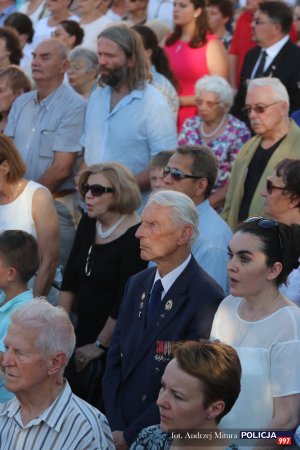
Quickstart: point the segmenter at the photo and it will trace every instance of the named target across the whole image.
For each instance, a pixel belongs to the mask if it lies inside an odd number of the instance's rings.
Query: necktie
[[[266,51],[264,50],[262,50],[260,55],[261,57],[260,61],[259,62],[258,66],[255,73],[253,77],[254,78],[262,77],[264,74],[264,68],[267,55]]]
[[[155,312],[160,304],[161,300],[161,294],[163,290],[164,289],[160,279],[158,279],[154,284],[152,290],[148,305],[147,314],[147,323],[149,323]]]

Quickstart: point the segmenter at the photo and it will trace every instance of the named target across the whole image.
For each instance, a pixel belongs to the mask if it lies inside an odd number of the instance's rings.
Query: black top
[[[244,193],[240,208],[239,215],[239,220],[240,222],[244,220],[248,217],[250,205],[258,184],[265,169],[272,155],[277,148],[281,143],[285,136],[284,136],[272,146],[265,150],[260,144],[257,149],[249,165],[247,174],[246,179],[244,185]]]
[[[108,317],[117,318],[124,288],[128,278],[146,267],[148,263],[140,259],[139,240],[134,236],[139,224],[130,228],[119,238],[106,244],[94,244],[96,220],[90,218],[85,214],[80,221],[73,245],[65,271],[61,288],[64,291],[69,291],[77,294],[78,308],[78,322],[76,328],[77,346],[85,345],[96,340]],[[90,260],[91,274],[87,277],[85,270],[88,253],[92,244],[92,249]]]

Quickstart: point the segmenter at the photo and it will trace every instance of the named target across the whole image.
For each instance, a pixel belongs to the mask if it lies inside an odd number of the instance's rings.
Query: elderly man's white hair
[[[250,80],[249,80],[247,89],[247,93],[249,93],[253,88],[258,87],[269,87],[271,88],[274,95],[274,100],[276,101],[280,101],[285,102],[288,106],[289,108],[289,96],[286,88],[281,81],[277,78],[267,77],[263,77],[265,78],[258,78]]]
[[[11,323],[38,332],[38,336],[35,345],[37,350],[46,357],[57,352],[63,352],[67,357],[69,359],[74,351],[76,339],[75,338],[74,328],[67,313],[63,308],[53,306],[43,298],[36,298],[31,301],[18,308],[11,316]]]
[[[190,239],[190,245],[192,246],[198,238],[199,232],[198,226],[199,220],[198,213],[194,203],[186,194],[179,192],[167,190],[163,190],[155,192],[151,195],[148,201],[146,206],[153,202],[161,206],[168,206],[173,208],[174,214],[174,220],[177,220],[181,225],[186,224],[191,225],[193,231],[192,235]]]

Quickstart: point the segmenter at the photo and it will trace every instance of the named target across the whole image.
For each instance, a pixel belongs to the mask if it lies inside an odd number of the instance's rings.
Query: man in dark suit
[[[136,234],[140,240],[141,256],[144,260],[157,262],[157,267],[149,268],[130,278],[125,291],[119,318],[107,358],[107,366],[103,382],[105,410],[109,420],[117,450],[122,450],[128,448],[136,436],[144,427],[159,423],[159,411],[156,405],[156,400],[161,384],[161,378],[165,367],[172,357],[172,350],[175,342],[209,337],[212,321],[216,310],[224,295],[221,287],[200,267],[191,254],[191,246],[198,236],[198,214],[192,200],[183,193],[171,191],[159,191],[151,196],[142,214],[142,222]]]
[[[245,100],[247,88],[247,80],[260,77],[276,77],[284,84],[287,89],[290,99],[290,111],[292,112],[300,108],[300,48],[290,41],[289,34],[293,19],[292,11],[288,5],[280,1],[269,1],[261,3],[254,16],[253,23],[253,30],[254,38],[257,42],[258,46],[252,49],[247,54],[242,69],[240,83],[240,87],[235,99],[232,111],[234,115],[242,120],[247,121],[246,116],[242,114],[242,109],[245,105]]]

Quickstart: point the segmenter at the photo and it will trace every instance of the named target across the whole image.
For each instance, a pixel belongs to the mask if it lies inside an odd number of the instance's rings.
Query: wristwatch
[[[103,345],[101,343],[99,339],[98,338],[95,342],[95,346],[100,349],[106,352],[108,349],[108,347],[106,347]]]

